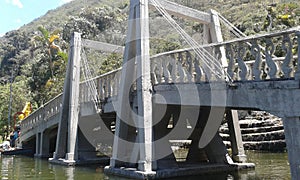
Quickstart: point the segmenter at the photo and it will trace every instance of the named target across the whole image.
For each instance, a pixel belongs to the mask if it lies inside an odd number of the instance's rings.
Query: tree
[[[39,106],[45,103],[57,95],[62,92],[63,82],[65,75],[66,66],[68,57],[66,53],[62,51],[61,47],[66,47],[65,43],[64,41],[60,41],[59,30],[55,30],[55,31],[51,33],[43,27],[39,25],[38,29],[42,35],[37,35],[33,36],[33,46],[32,48],[34,53],[33,60],[29,68],[31,74],[28,83],[33,93],[33,99]],[[54,43],[59,41],[61,46]]]
[[[53,71],[53,60],[55,59],[55,55],[62,50],[61,49],[57,44],[56,46],[55,41],[60,39],[59,32],[60,34],[60,30],[56,30],[51,33],[46,29],[42,26],[39,26],[38,29],[41,33],[43,35],[37,35],[33,37],[34,41],[33,40],[34,49],[42,47],[43,49],[44,47],[49,57],[49,65],[51,73],[51,77],[53,77],[54,76]],[[36,43],[36,42],[41,44],[40,45],[39,47]]]

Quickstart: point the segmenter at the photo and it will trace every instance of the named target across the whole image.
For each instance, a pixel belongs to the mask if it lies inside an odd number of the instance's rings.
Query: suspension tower
[[[116,128],[113,146],[113,153],[110,161],[110,165],[105,168],[105,173],[141,179],[158,178],[163,178],[176,176],[197,174],[205,171],[202,165],[194,165],[190,168],[182,167],[177,163],[170,147],[166,144],[170,143],[166,141],[156,141],[168,133],[160,124],[165,124],[157,121],[173,118],[178,123],[182,114],[176,113],[183,109],[186,109],[185,119],[191,118],[195,114],[197,121],[194,123],[196,127],[189,137],[193,142],[190,148],[187,160],[191,162],[196,158],[215,163],[222,166],[211,166],[205,170],[213,169],[218,167],[224,170],[232,168],[233,161],[228,155],[225,147],[220,137],[216,134],[217,128],[214,133],[209,132],[210,128],[204,126],[210,126],[210,122],[203,120],[208,116],[210,109],[203,109],[199,107],[182,106],[180,107],[167,105],[165,114],[160,120],[160,107],[152,102],[154,94],[151,83],[149,33],[149,7],[156,7],[155,1],[141,0],[130,0],[130,9],[127,38],[124,55],[122,74],[120,85],[119,97],[116,110],[117,114],[116,121]],[[206,13],[182,6],[172,2],[164,1],[159,1],[163,8],[171,14],[193,20],[204,24],[204,36],[207,43],[218,42],[223,42],[220,24],[217,13],[212,10],[208,13]],[[228,110],[224,111],[214,111],[224,117],[224,112],[230,124],[231,138],[233,145],[233,159],[237,162],[245,162],[246,160],[240,134],[237,116],[237,111]],[[136,86],[136,98],[130,99],[131,89]],[[225,69],[227,66],[226,59],[222,58],[220,63]],[[166,157],[161,157],[162,151],[166,151]],[[199,149],[198,144],[200,143],[206,146]],[[221,123],[222,118],[217,118],[218,123]],[[197,113],[200,108],[202,112],[198,116]],[[199,139],[202,131],[204,138]],[[225,53],[224,49],[220,49],[221,53]],[[205,158],[201,157],[204,153]]]

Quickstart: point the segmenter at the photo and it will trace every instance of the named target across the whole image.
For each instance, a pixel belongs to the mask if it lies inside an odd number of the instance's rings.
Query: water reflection
[[[0,176],[2,180],[11,179],[41,179],[45,180],[49,179],[62,180],[91,180],[89,179],[98,180],[129,180],[125,178],[116,177],[112,176],[107,176],[103,174],[103,167],[99,166],[80,167],[69,167],[58,165],[49,164],[47,160],[35,159],[30,157],[14,156],[0,156],[0,160],[1,174]],[[254,162],[256,165],[256,169],[249,171],[243,171],[236,173],[220,173],[211,175],[177,178],[174,180],[199,180],[197,179],[206,180],[242,180],[275,179],[286,180],[290,179],[290,174],[288,162],[286,153],[260,153],[248,151],[247,153],[249,162]]]

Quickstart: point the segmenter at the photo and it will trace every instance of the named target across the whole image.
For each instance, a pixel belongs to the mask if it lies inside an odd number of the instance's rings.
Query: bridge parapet
[[[22,121],[20,126],[22,133],[23,134],[24,134],[33,129],[37,127],[42,123],[43,123],[49,119],[53,116],[59,113],[61,109],[62,103],[61,105],[62,99],[62,95],[60,94],[47,103],[43,106],[38,109],[31,114]]]
[[[171,83],[209,82],[219,80],[218,76],[213,76],[212,70],[217,74],[226,74],[234,81],[246,81],[253,80],[257,81],[273,79],[286,79],[295,78],[300,71],[297,67],[300,61],[300,47],[298,46],[300,43],[300,27],[299,27],[276,33],[260,35],[237,39],[220,43],[215,43],[201,46],[217,58],[221,62],[222,55],[221,48],[225,49],[225,53],[228,64],[228,66],[221,67],[227,69],[226,72],[221,72],[217,62],[211,62],[210,67],[208,67],[200,57],[197,57],[193,49],[185,49],[159,54],[152,57],[152,84]]]
[[[226,57],[229,63],[227,70],[227,72],[233,80],[238,81],[256,80],[258,81],[262,80],[275,79],[287,79],[294,78],[296,73],[297,75],[300,70],[297,70],[297,66],[300,61],[299,57],[300,51],[299,52],[300,36],[300,27],[276,33],[254,36],[249,37],[231,41],[222,44],[220,45],[225,46],[226,52]]]
[[[81,83],[80,84],[80,103],[84,103],[94,101],[98,101],[103,102],[107,100],[108,98],[115,97],[117,96],[119,91],[118,91],[120,80],[121,72],[121,68],[114,70],[94,78],[90,80],[85,81]],[[96,85],[95,90],[97,90],[97,94],[92,88],[93,84],[95,84]],[[93,83],[91,82],[94,81]]]

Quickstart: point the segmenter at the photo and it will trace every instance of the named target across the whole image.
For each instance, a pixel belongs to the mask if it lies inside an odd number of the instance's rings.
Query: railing
[[[217,73],[221,75],[227,74],[232,81],[258,81],[274,79],[290,79],[300,74],[300,67],[298,70],[297,66],[300,62],[300,27],[285,31],[266,35],[261,35],[238,39],[226,42],[206,45],[201,47],[209,51],[220,61],[222,57],[222,49],[224,50],[228,65],[222,73],[218,67],[213,66],[209,69],[205,63],[200,58],[196,56],[192,49],[185,49],[159,54],[151,57],[151,73],[153,85],[167,83],[195,83],[217,81],[223,76],[218,77],[213,75]],[[94,81],[97,87],[99,97],[97,97],[101,102],[105,102],[109,98],[118,96],[118,87],[120,80],[121,72],[121,68],[102,75],[80,84],[80,103],[93,101],[97,93],[90,91],[88,81]],[[61,94],[23,120],[21,124],[22,132],[26,132],[35,127],[40,123],[47,120],[54,115],[60,112],[61,102]],[[275,57],[279,55],[282,57]],[[212,73],[214,70],[217,72]]]
[[[214,66],[212,62],[210,70],[201,58],[196,56],[195,52],[191,49],[178,50],[157,55],[152,58],[152,80],[153,84],[170,83],[209,82],[219,80],[219,77],[212,75],[218,73],[221,78],[222,74],[227,75],[229,80],[238,81],[261,80],[289,78],[294,78],[300,71],[297,66],[300,62],[300,26],[286,31],[266,35],[262,35],[243,38],[221,43],[211,44],[202,47],[213,54],[220,63],[222,58],[224,58],[228,61],[228,66],[223,68],[228,70],[225,72],[219,72],[219,68]],[[221,48],[225,51],[226,57],[222,57]],[[276,55],[280,55],[280,57],[276,57]]]
[[[56,115],[60,112],[62,104],[61,105],[62,99],[62,95],[60,94],[51,100],[43,106],[38,109],[31,114],[23,120],[22,121],[20,127],[22,131],[23,134],[37,127],[39,124],[44,123],[50,119],[52,117]]]

